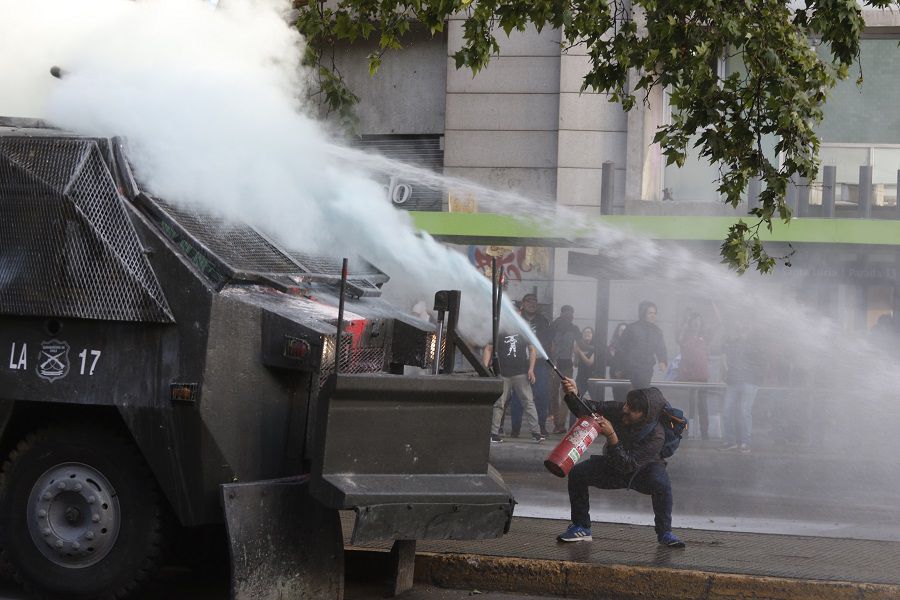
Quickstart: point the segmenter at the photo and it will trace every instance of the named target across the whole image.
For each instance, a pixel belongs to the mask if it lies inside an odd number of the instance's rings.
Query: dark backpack
[[[677,449],[688,426],[688,422],[687,418],[682,410],[672,407],[667,401],[659,415],[659,422],[662,426],[665,434],[665,440],[660,453],[660,457],[665,459],[671,457]]]

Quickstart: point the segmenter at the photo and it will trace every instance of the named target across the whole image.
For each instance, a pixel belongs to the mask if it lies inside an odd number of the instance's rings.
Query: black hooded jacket
[[[629,375],[653,369],[655,362],[668,362],[667,351],[662,332],[658,326],[643,320],[639,320],[627,326],[617,344],[616,353],[622,368]]]
[[[622,421],[622,402],[605,402],[581,401],[575,396],[568,393],[565,397],[566,404],[577,417],[587,416],[588,410],[600,414],[612,423],[618,438],[618,443],[614,446],[607,445],[604,452],[610,459],[614,468],[622,474],[630,474],[653,462],[666,463],[659,455],[665,441],[665,433],[658,420],[666,401],[659,389],[652,387],[631,392],[646,395],[648,402],[648,414],[642,423],[627,427]]]

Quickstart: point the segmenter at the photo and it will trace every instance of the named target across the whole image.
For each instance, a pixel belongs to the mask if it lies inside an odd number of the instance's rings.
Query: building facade
[[[695,224],[708,218],[706,239],[691,239],[694,250],[714,260],[726,228],[715,218],[746,215],[746,203],[734,209],[721,203],[716,193],[718,168],[689,157],[682,169],[667,167],[651,137],[668,116],[664,90],[657,90],[648,102],[627,113],[605,95],[580,91],[589,60],[578,48],[562,50],[559,30],[527,31],[497,36],[502,50],[480,74],[455,69],[453,54],[462,44],[462,19],[451,19],[443,36],[412,31],[404,50],[385,55],[382,69],[370,78],[365,57],[376,48],[357,45],[343,50],[338,64],[359,98],[361,139],[438,139],[445,175],[462,177],[492,188],[513,191],[544,203],[576,208],[587,218],[600,217],[604,166],[612,177],[610,214],[626,216],[633,227],[653,234],[655,220],[674,218]],[[801,219],[825,216],[829,196],[834,200],[833,216],[858,220],[865,201],[868,219],[894,219],[898,217],[897,194],[900,165],[900,78],[895,76],[900,62],[900,16],[896,13],[867,11],[860,63],[865,82],[858,87],[853,74],[835,89],[825,109],[826,118],[820,129],[823,165],[833,167],[834,183],[827,179],[793,185],[788,200]],[[662,293],[656,284],[638,279],[614,279],[607,287],[570,269],[570,252],[591,253],[597,250],[557,247],[548,240],[540,252],[519,248],[515,236],[463,247],[478,267],[491,255],[543,265],[550,267],[519,269],[512,296],[534,290],[555,316],[563,303],[575,306],[576,324],[595,326],[603,333],[617,322],[635,320],[637,301]],[[873,248],[844,243],[840,232],[814,246],[834,267],[822,281],[834,303],[826,312],[855,330],[870,327],[881,314],[892,314],[899,301],[893,266],[874,270],[875,280],[850,275]],[[661,324],[669,339],[674,338],[683,307],[695,302],[682,294],[660,313]],[[443,212],[478,211],[477,198],[460,201],[450,194],[442,203]],[[882,248],[879,264],[895,264],[893,246]],[[723,73],[739,67],[722,60]],[[820,226],[832,231],[839,220]],[[786,234],[782,242],[799,243]]]

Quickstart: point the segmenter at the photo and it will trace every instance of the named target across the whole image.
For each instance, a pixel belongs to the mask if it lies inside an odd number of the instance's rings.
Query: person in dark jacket
[[[575,342],[581,334],[579,328],[573,323],[574,315],[574,308],[570,305],[563,305],[560,310],[560,316],[552,323],[553,339],[549,350],[550,356],[559,371],[568,377],[574,376],[574,348]],[[569,413],[562,399],[563,392],[561,387],[554,379],[550,395],[550,403],[549,416],[553,417],[554,427],[552,432],[556,434],[564,434],[568,432],[567,424]]]
[[[628,325],[623,333],[616,350],[621,368],[625,378],[631,381],[632,389],[649,388],[654,367],[657,363],[661,371],[666,372],[668,359],[667,351],[662,332],[656,324],[657,314],[657,306],[652,302],[646,300],[639,303],[639,320]],[[621,402],[621,394],[615,398]]]
[[[550,348],[552,341],[553,333],[550,322],[540,311],[537,296],[533,293],[527,293],[522,297],[520,312],[524,320],[528,323],[544,350]],[[550,379],[549,367],[545,361],[539,359],[535,366],[535,381],[531,386],[541,434],[547,437],[546,422],[549,408],[550,392],[550,384],[556,382]],[[518,437],[523,419],[523,404],[514,392],[510,407],[512,433],[513,437]]]
[[[626,402],[601,402],[585,401],[587,406],[597,417],[600,434],[606,437],[607,442],[602,456],[595,455],[573,467],[568,476],[568,487],[572,524],[556,539],[561,542],[592,541],[589,507],[589,486],[605,489],[633,489],[643,494],[650,495],[655,517],[655,529],[659,544],[674,548],[682,548],[686,545],[671,532],[671,517],[673,498],[665,461],[659,456],[666,438],[658,419],[666,400],[656,387],[628,391]],[[577,385],[572,379],[565,379],[566,403],[578,417],[586,416],[577,398]]]
[[[607,361],[609,372],[609,377],[613,379],[620,379],[624,377],[624,372],[621,366],[621,356],[617,351],[621,344],[621,338],[627,326],[627,323],[619,323],[614,330],[609,342],[607,349]]]
[[[575,357],[576,375],[575,379],[578,386],[582,389],[587,389],[588,380],[593,376],[596,362],[595,358],[594,335],[593,328],[589,327],[585,327],[582,331],[574,346]]]

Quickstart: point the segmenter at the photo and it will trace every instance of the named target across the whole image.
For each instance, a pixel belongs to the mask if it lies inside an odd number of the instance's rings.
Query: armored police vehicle
[[[400,313],[378,297],[387,277],[371,265],[354,264],[346,281],[345,333],[336,335],[341,271],[337,261],[293,252],[255,227],[153,196],[136,181],[122,141],[72,135],[26,119],[0,119],[0,452],[5,458],[0,476],[0,547],[15,576],[37,596],[55,598],[120,598],[137,589],[160,562],[169,534],[219,524],[227,527],[234,598],[340,598],[343,591],[343,541],[338,510],[353,510],[353,541],[402,540],[400,555],[410,557],[410,539],[497,538],[509,527],[513,504],[511,493],[488,463],[490,410],[501,389],[497,379],[451,375],[402,375],[405,366],[428,367],[438,350],[434,327]]]

